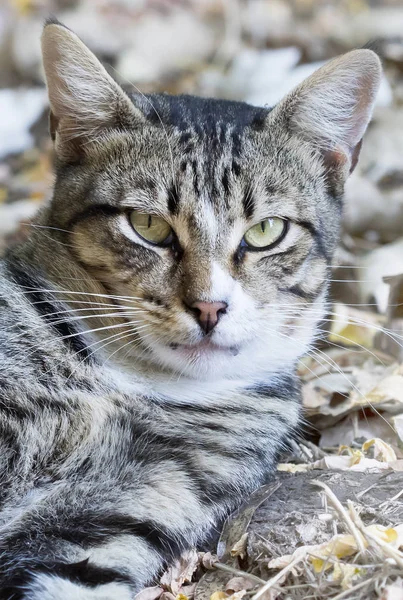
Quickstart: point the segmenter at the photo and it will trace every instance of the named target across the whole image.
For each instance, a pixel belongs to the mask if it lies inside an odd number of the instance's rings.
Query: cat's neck
[[[151,364],[139,363],[129,365],[116,362],[112,360],[103,363],[103,374],[121,390],[129,394],[140,393],[147,396],[160,398],[163,402],[165,398],[178,404],[196,404],[206,406],[218,406],[221,402],[226,403],[229,399],[238,400],[244,395],[264,387],[271,387],[275,388],[280,380],[284,379],[285,373],[263,373],[259,376],[249,377],[207,379],[203,378],[198,379],[182,376],[156,367]],[[295,378],[293,373],[288,373],[285,377]]]

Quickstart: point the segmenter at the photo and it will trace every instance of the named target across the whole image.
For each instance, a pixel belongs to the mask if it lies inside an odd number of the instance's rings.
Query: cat
[[[301,422],[300,391],[295,365],[317,339],[319,322],[325,313],[332,256],[338,241],[344,184],[357,161],[362,137],[369,122],[381,76],[380,60],[370,49],[355,50],[327,63],[272,109],[249,106],[245,103],[188,96],[127,94],[76,35],[55,19],[46,23],[42,37],[43,59],[51,109],[50,130],[54,142],[56,175],[53,198],[39,214],[26,241],[9,250],[0,267],[0,598],[4,600],[129,600],[186,549],[201,544],[250,493],[272,477],[279,454],[296,434]]]

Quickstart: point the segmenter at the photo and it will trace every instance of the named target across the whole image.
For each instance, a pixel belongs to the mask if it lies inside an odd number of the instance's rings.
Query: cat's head
[[[381,73],[379,58],[370,50],[355,50],[326,64],[271,110],[239,103],[185,96],[126,94],[74,33],[57,23],[49,23],[43,32],[43,55],[51,108],[51,127],[58,162],[55,192],[46,224],[62,231],[69,258],[88,274],[88,285],[95,280],[111,298],[110,313],[121,311],[120,318],[102,316],[100,324],[120,323],[120,328],[108,330],[108,335],[117,334],[113,346],[116,359],[120,352],[134,362],[140,358],[189,377],[251,377],[292,367],[313,341],[319,319],[324,315],[329,269],[338,239],[344,182],[357,162],[360,144],[371,115]]]

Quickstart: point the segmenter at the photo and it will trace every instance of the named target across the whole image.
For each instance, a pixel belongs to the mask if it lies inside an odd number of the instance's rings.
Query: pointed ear
[[[280,118],[290,131],[302,137],[322,151],[327,168],[331,171],[341,171],[344,180],[354,168],[357,162],[362,138],[370,120],[381,78],[382,68],[378,57],[372,50],[362,49],[352,51],[329,62],[308,78],[293,91],[272,111],[274,118]]]
[[[95,141],[107,132],[132,127],[144,121],[142,113],[135,107],[122,89],[110,76],[95,56],[73,32],[58,22],[50,22],[45,26],[42,36],[42,53],[51,110],[50,120],[51,134],[54,140],[57,154],[62,158],[68,160],[75,159],[86,150],[88,142]]]

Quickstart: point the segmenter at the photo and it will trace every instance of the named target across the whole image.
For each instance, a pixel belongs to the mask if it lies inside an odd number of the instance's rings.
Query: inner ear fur
[[[50,131],[55,144],[57,154],[64,158],[71,158],[84,151],[89,142],[97,140],[108,132],[135,127],[144,120],[142,113],[132,103],[127,95],[108,73],[96,57],[72,31],[58,22],[51,22],[45,26],[42,36],[42,54],[51,111],[50,120]]]
[[[382,69],[379,58],[373,51],[365,49],[351,51],[327,63],[298,86],[273,110],[273,117],[281,119],[290,132],[315,145],[323,154],[325,165],[332,171],[340,169],[348,176],[356,166],[363,136],[370,120],[381,80]]]

